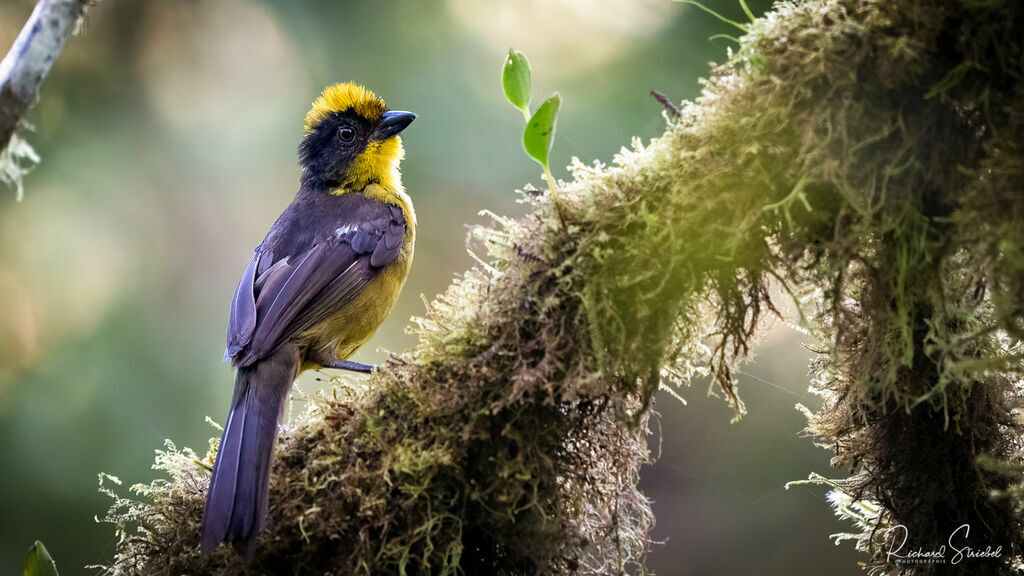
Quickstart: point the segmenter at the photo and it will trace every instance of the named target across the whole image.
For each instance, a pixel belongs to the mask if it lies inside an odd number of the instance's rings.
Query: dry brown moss
[[[811,0],[784,4],[754,23],[731,61],[714,69],[699,100],[686,104],[661,139],[619,155],[613,167],[575,165],[574,180],[560,191],[565,228],[551,217],[549,198],[529,195],[531,214],[474,233],[486,263],[454,283],[419,322],[420,344],[370,378],[367,389],[340,388],[282,433],[271,486],[271,528],[263,537],[253,571],[272,573],[609,574],[641,570],[652,513],[636,486],[638,468],[648,460],[643,434],[651,398],[658,385],[685,380],[707,367],[740,414],[729,366],[747,352],[762,315],[775,311],[767,290],[773,282],[795,296],[823,343],[815,384],[827,400],[809,428],[854,475],[832,497],[863,531],[857,541],[879,571],[889,569],[877,530],[902,522],[922,549],[943,543],[952,527],[969,522],[973,541],[1004,546],[1002,562],[963,564],[975,573],[1004,571],[1023,552],[1019,426],[1015,410],[1022,368],[1019,343],[1024,309],[1024,125],[1021,79],[1024,63],[1024,9],[1017,2]],[[157,463],[171,478],[142,488],[136,501],[119,500],[109,517],[123,535],[111,574],[243,573],[239,559],[225,550],[206,559],[197,557],[197,527],[210,463],[174,450]]]

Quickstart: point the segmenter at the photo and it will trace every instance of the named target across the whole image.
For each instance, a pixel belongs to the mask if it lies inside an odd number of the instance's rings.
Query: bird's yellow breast
[[[400,253],[392,262],[379,271],[353,300],[340,307],[338,311],[324,322],[310,330],[302,339],[307,348],[312,351],[332,349],[337,360],[347,359],[369,340],[391,311],[403,287],[411,266],[414,251],[416,222],[411,200],[400,185],[396,187],[371,184],[360,192],[342,192],[361,194],[373,199],[399,206],[402,210],[406,223],[406,229]],[[319,368],[319,364],[306,364],[302,369]]]

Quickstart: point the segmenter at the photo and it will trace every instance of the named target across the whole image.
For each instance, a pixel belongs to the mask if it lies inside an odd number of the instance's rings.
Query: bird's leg
[[[330,364],[325,365],[325,367],[338,369],[367,374],[371,373],[376,367],[374,366],[346,360],[337,360]]]

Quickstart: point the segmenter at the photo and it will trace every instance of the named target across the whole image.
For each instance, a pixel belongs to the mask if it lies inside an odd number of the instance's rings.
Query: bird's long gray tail
[[[256,537],[265,524],[268,504],[269,476],[278,423],[297,371],[297,357],[286,353],[278,353],[251,366],[238,368],[236,377],[233,400],[214,465],[202,523],[201,550],[204,555],[211,552],[222,542],[231,542],[246,559],[251,559],[255,549]]]

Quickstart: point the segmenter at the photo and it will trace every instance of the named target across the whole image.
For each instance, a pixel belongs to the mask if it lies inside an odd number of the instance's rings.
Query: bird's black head
[[[305,135],[299,147],[299,157],[303,170],[303,179],[330,189],[360,189],[373,182],[388,186],[397,184],[399,163],[404,153],[398,134],[414,120],[416,115],[410,112],[388,111],[383,101],[368,90],[353,84],[339,84],[327,88],[306,116]]]

